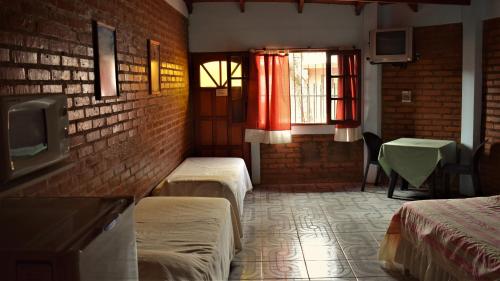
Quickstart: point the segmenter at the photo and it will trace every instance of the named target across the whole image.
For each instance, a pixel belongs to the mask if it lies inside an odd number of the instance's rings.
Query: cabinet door
[[[138,280],[138,268],[136,242],[133,217],[133,205],[131,205],[115,219],[111,221],[104,226],[103,231],[82,250],[79,257],[79,261],[80,281],[134,280]]]

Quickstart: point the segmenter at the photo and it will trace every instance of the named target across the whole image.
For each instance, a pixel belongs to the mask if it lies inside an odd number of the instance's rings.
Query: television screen
[[[45,109],[39,108],[17,108],[17,109],[9,111],[9,141],[10,155],[12,159],[19,158],[33,157],[47,150],[48,146],[47,143],[47,134]]]
[[[392,31],[377,32],[376,39],[376,55],[400,55],[406,53],[406,32],[402,30]]]

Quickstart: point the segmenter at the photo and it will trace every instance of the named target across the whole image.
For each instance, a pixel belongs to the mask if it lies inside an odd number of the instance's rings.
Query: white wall
[[[401,27],[412,26],[416,27],[421,26],[428,26],[462,22],[462,6],[454,5],[443,5],[421,4],[418,6],[419,10],[415,13],[405,4],[395,4],[391,5],[383,5],[379,7],[379,28]]]
[[[189,18],[189,44],[191,52],[238,51],[245,51],[252,48],[277,47],[319,48],[357,45],[361,31],[362,17],[355,15],[353,6],[347,5],[305,4],[303,14],[298,14],[296,3],[246,3],[244,13],[239,12],[239,3],[196,3]]]
[[[500,17],[500,1],[496,0],[479,0],[480,1],[484,3],[483,5],[485,5],[485,9],[483,19],[488,19]],[[479,1],[478,0],[474,0],[477,1]]]

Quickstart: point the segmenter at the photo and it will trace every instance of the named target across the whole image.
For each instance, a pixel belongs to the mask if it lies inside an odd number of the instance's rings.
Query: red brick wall
[[[500,194],[500,101],[500,18],[489,20],[484,22],[484,48],[483,65],[484,69],[483,82],[484,86],[483,113],[483,135],[488,141],[486,148],[486,153],[488,157],[484,157],[481,168],[483,172],[481,176],[483,188],[486,194]]]
[[[415,52],[420,55],[416,62],[410,63],[405,67],[394,66],[387,64],[383,65],[382,86],[382,93],[383,97],[382,134],[384,139],[389,140],[401,137],[413,137],[460,140],[461,120],[461,92],[462,58],[462,24],[451,24],[441,26],[419,27],[414,29],[414,44]],[[412,94],[412,103],[401,103],[401,94],[402,90],[410,90]]]
[[[77,195],[132,195],[141,196],[166,175],[192,150],[192,127],[188,94],[187,47],[187,19],[162,0],[97,1],[93,0],[22,0],[10,1],[2,0],[0,12],[0,95],[65,93],[68,98],[70,124],[71,160],[77,165],[69,171],[53,177],[36,185],[20,191],[18,195],[62,196]],[[117,28],[120,98],[97,102],[94,97],[94,81],[91,24],[93,18]],[[146,41],[149,37],[161,42],[162,80],[162,95],[152,96],[148,95]]]
[[[261,144],[261,182],[264,184],[272,184],[277,183],[281,184],[296,183],[351,182],[360,182],[362,178],[363,146],[362,141],[352,143],[334,142],[333,135],[293,135],[291,144],[275,144],[271,145],[265,144]]]

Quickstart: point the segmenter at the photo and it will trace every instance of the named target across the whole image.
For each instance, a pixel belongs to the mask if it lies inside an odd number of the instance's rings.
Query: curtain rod
[[[336,51],[349,50],[355,50],[356,48],[355,46],[352,46],[348,47],[344,47],[324,48],[270,48],[254,49],[250,49],[250,52],[256,52],[277,51],[283,51],[298,52],[303,51],[301,52],[307,51],[311,51],[311,52],[315,51],[322,52],[332,50]]]

